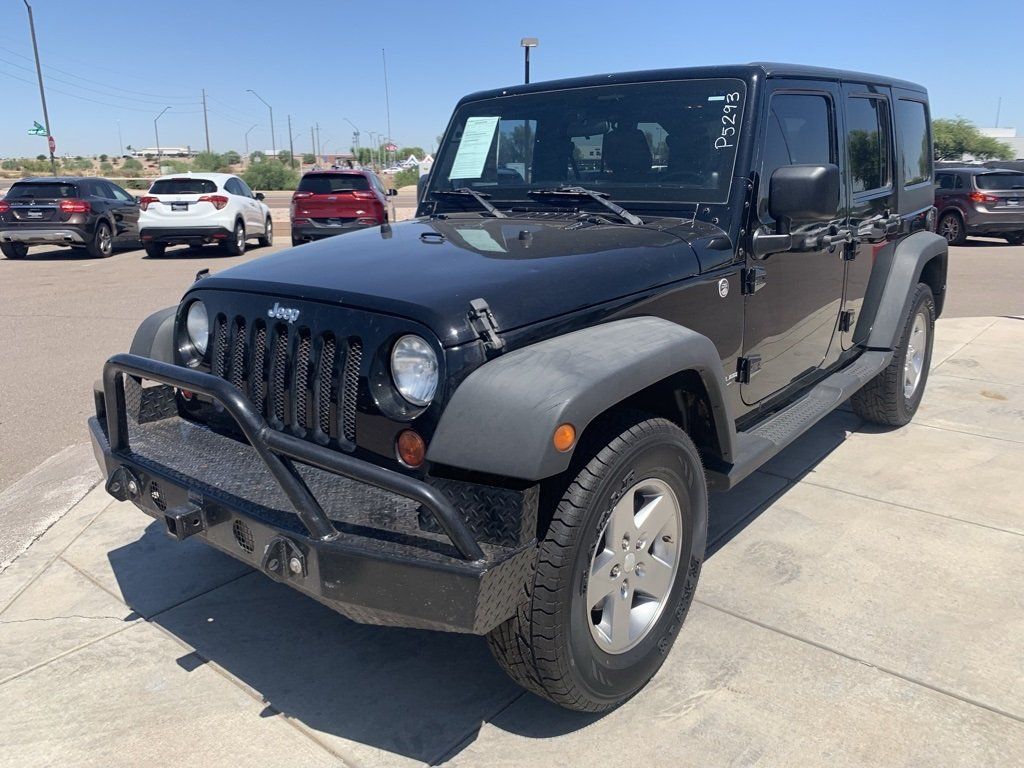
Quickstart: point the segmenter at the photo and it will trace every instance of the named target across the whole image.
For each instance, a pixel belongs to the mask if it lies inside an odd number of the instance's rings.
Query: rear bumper
[[[984,212],[974,211],[968,214],[966,221],[967,232],[971,234],[992,233],[1011,233],[1024,231],[1024,207],[1019,210],[992,212]]]
[[[140,229],[140,239],[145,243],[158,243],[170,245],[179,244],[198,244],[223,241],[233,235],[232,231],[226,227],[218,226],[211,226],[207,227],[148,227]]]
[[[299,240],[316,240],[372,227],[379,226],[380,222],[366,223],[361,223],[357,221],[336,225],[319,224],[308,220],[304,223],[292,224],[291,230],[292,238]]]
[[[0,242],[32,244],[59,244],[63,245],[82,244],[87,243],[87,235],[83,229],[64,226],[65,227],[39,228],[21,228],[0,230]]]
[[[514,614],[524,581],[532,571],[535,555],[536,494],[524,494],[519,540],[499,546],[479,540],[449,497],[436,486],[271,429],[239,391],[218,377],[132,355],[117,355],[105,364],[103,390],[96,393],[97,416],[88,420],[92,444],[112,497],[130,501],[163,524],[171,536],[182,539],[194,536],[360,622],[483,634]],[[176,386],[215,399],[237,421],[250,446],[177,418]],[[385,513],[326,515],[317,497],[328,497],[334,510],[350,505],[373,504],[374,493],[406,500],[403,508]],[[147,439],[145,425],[160,430],[162,423],[180,462],[174,466],[147,452],[157,443]],[[142,389],[132,377],[125,382],[124,374],[160,382],[165,386]],[[242,498],[232,491],[251,483],[258,501]],[[454,493],[479,497],[479,487],[461,483]],[[128,439],[129,417],[138,421],[131,446]]]

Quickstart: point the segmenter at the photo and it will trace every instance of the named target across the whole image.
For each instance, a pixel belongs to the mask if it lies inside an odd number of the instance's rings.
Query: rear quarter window
[[[19,183],[12,186],[7,195],[7,199],[40,198],[53,199],[74,198],[79,196],[77,185],[70,184],[48,183]]]
[[[181,179],[169,179],[157,180],[149,190],[150,194],[161,195],[190,194],[209,194],[217,191],[217,185],[212,181],[205,179],[179,178]]]
[[[354,174],[308,174],[301,179],[297,192],[306,192],[314,194],[330,194],[347,191],[366,191],[370,189],[370,183],[365,176]]]
[[[905,99],[899,99],[896,103],[896,120],[902,158],[902,170],[903,184],[907,187],[930,181],[932,172],[932,158],[931,139],[928,124],[926,105],[922,102]]]

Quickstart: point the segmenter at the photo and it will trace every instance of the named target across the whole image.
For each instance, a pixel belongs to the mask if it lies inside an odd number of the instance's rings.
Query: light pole
[[[377,132],[372,130],[368,131],[371,141],[370,148],[370,162],[371,168],[375,162],[374,158],[375,136]]]
[[[352,121],[347,118],[342,118],[351,125],[354,130],[353,137],[353,147],[358,160],[358,151],[360,147],[360,130]]]
[[[119,139],[120,153],[121,157],[125,156],[124,155],[124,150],[122,134],[121,128],[121,124],[120,120],[117,120],[118,132]]]
[[[249,160],[249,148],[248,137],[251,131],[255,129],[259,125],[254,123],[245,133],[245,146],[246,166],[250,165]]]
[[[48,141],[48,145],[52,146],[51,142],[53,141],[49,121],[39,54],[34,26],[33,10],[27,0],[23,0],[25,6],[27,10],[30,24],[30,30],[33,47],[44,120]],[[57,176],[56,168],[53,148],[49,150],[52,175]]]
[[[530,84],[530,49],[538,46],[540,41],[536,38],[521,38],[521,45],[524,49],[524,81],[526,84]]]
[[[270,117],[270,123],[272,139],[272,150],[276,160],[276,140],[274,127],[273,110],[269,104],[252,89],[247,89],[247,91],[251,93],[263,103],[268,108]]]
[[[158,121],[162,115],[172,108],[168,106],[163,109],[156,117],[154,120],[154,127],[156,140],[158,161],[157,162],[159,171],[160,160],[162,156],[158,128]]]

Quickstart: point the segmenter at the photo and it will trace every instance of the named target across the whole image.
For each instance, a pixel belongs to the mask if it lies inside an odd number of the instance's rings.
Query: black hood
[[[441,219],[420,219],[338,236],[290,249],[224,271],[201,281],[201,288],[258,292],[273,300],[308,299],[407,317],[429,326],[447,347],[477,337],[466,317],[473,299],[484,298],[503,332],[683,279],[701,271],[695,251],[681,236],[654,227],[585,223],[568,219],[498,219],[467,215]]]

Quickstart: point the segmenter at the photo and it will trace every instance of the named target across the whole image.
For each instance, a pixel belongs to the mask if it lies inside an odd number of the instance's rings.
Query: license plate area
[[[189,202],[171,202],[171,211],[188,211],[189,206]]]

